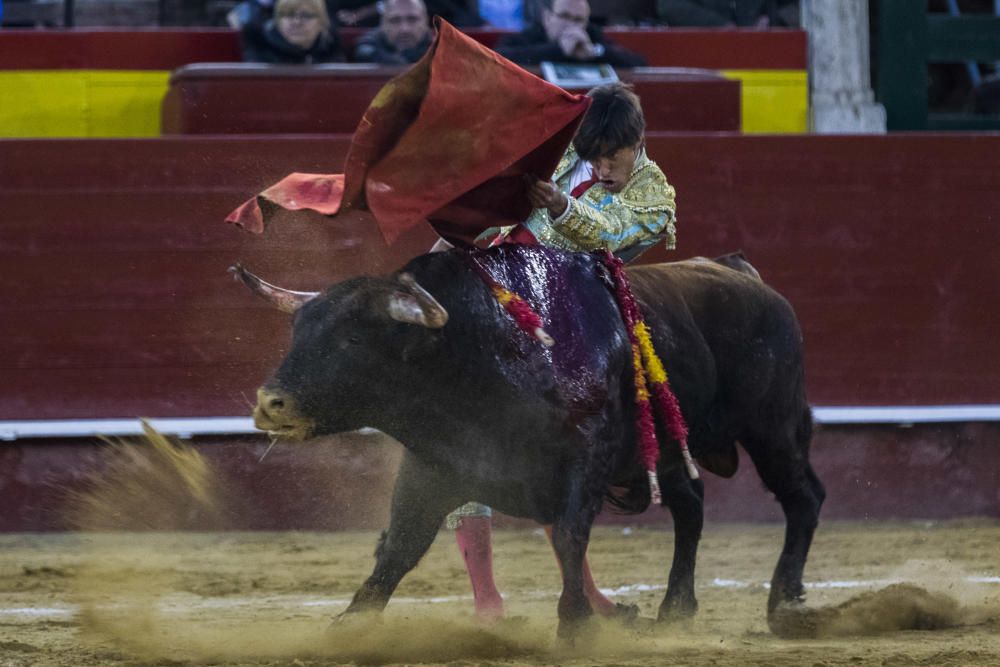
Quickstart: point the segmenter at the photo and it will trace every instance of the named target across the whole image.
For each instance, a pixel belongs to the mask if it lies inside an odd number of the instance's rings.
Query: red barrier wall
[[[236,62],[241,60],[238,34],[226,29],[159,29],[137,30],[72,29],[68,30],[5,30],[0,33],[0,70],[51,69],[113,69],[172,70],[188,64],[200,62]],[[783,69],[802,70],[806,68],[806,33],[795,30],[734,30],[641,29],[637,30],[608,30],[608,37],[624,47],[644,55],[652,67],[699,67],[713,69]],[[467,33],[491,48],[504,32],[493,30],[468,29]],[[341,31],[345,44],[349,50],[363,30],[350,29]]]
[[[1000,452],[995,445],[1000,437],[1000,423],[926,425],[904,428],[893,426],[839,426],[818,428],[813,440],[812,461],[828,492],[821,519],[937,519],[978,516],[1000,517]],[[381,435],[348,434],[307,443],[279,443],[259,462],[269,443],[263,435],[245,438],[197,438],[192,444],[217,474],[216,483],[227,489],[234,506],[227,513],[229,528],[243,530],[335,530],[385,527],[400,446]],[[76,440],[0,442],[0,533],[64,529],[68,491],[86,489],[87,475],[100,475],[106,464],[107,448],[101,443]],[[740,471],[730,481],[704,473],[706,518],[710,521],[782,521],[781,507],[764,488],[747,457],[742,455]],[[669,523],[669,513],[656,507],[641,515],[624,517],[606,512],[599,517],[601,523]],[[194,513],[188,529],[217,529],[217,525],[200,525]]]
[[[327,137],[256,138],[0,142],[0,336],[6,353],[0,361],[0,419],[233,415],[246,413],[245,399],[280,357],[288,323],[230,282],[225,270],[236,259],[287,286],[308,289],[356,273],[390,270],[430,246],[432,234],[420,231],[387,249],[374,230],[302,215],[274,227],[270,238],[254,238],[219,222],[236,203],[290,171],[335,171],[342,162],[348,140]],[[743,249],[768,281],[791,299],[804,326],[809,396],[818,405],[1000,403],[1000,358],[991,348],[1000,319],[992,305],[1000,298],[1000,272],[988,254],[998,241],[1000,135],[851,137],[752,137],[721,135],[650,136],[649,153],[660,163],[679,192],[679,257]]]
[[[237,259],[288,288],[312,289],[349,274],[389,271],[430,245],[432,234],[416,231],[388,249],[372,229],[315,216],[285,216],[265,238],[252,237],[219,222],[234,204],[292,170],[329,172],[342,163],[347,139],[327,137],[0,141],[0,377],[0,419],[242,415],[249,412],[246,400],[280,357],[289,331],[286,317],[265,307],[229,278],[224,269]],[[1000,321],[993,306],[1000,295],[1000,271],[990,254],[998,239],[1000,134],[864,137],[757,137],[725,135],[651,135],[648,149],[679,190],[679,257],[743,249],[765,277],[794,304],[804,327],[809,392],[814,405],[1000,403],[1000,363],[991,346]],[[814,442],[814,464],[830,490],[825,518],[1000,516],[997,424],[946,425],[820,427]],[[380,524],[392,468],[390,450],[343,438],[336,447],[282,445],[257,465],[266,443],[263,437],[196,441],[205,455],[232,475],[248,506],[234,528],[334,528]],[[0,445],[1,531],[57,528],[62,493],[78,485],[85,468],[100,465],[99,445],[86,441],[21,441]],[[732,482],[707,476],[708,516],[728,520],[776,519],[780,514],[744,458],[742,470]],[[370,507],[374,513],[336,511],[345,507]]]

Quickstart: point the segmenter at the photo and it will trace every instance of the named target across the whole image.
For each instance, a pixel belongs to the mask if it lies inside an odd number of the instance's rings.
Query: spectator
[[[590,7],[587,0],[540,0],[543,4],[541,15],[541,24],[536,24],[518,34],[505,37],[498,45],[497,52],[520,65],[536,65],[543,61],[599,63],[607,63],[617,67],[633,67],[646,65],[643,58],[605,40],[600,29],[590,22]]]
[[[758,28],[779,27],[793,27],[799,25],[799,0],[657,0],[658,16],[669,25],[688,27],[754,27]]]
[[[274,18],[261,23],[252,21],[243,26],[242,35],[244,61],[277,64],[309,64],[344,61],[337,35],[332,31],[328,14],[323,0],[277,0],[274,7]]]
[[[432,42],[432,33],[429,23],[427,9],[423,0],[386,0],[379,28],[369,32],[359,40],[354,52],[354,60],[360,62],[370,62],[388,65],[406,65],[416,62],[426,51]]]

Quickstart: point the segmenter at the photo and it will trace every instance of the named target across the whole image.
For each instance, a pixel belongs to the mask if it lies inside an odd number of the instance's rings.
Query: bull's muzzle
[[[278,390],[262,387],[257,390],[257,403],[253,412],[254,423],[256,428],[266,431],[272,435],[292,439],[303,439],[308,437],[312,430],[312,423],[301,416],[296,407],[294,400],[287,394]]]

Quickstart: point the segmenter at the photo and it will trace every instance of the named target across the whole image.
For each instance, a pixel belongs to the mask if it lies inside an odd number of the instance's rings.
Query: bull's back
[[[657,316],[670,322],[683,323],[689,319],[710,340],[720,337],[730,338],[749,335],[769,322],[784,328],[792,328],[798,336],[798,324],[791,306],[780,294],[760,280],[756,273],[735,270],[712,261],[698,259],[642,266],[629,269],[629,275],[636,297]]]
[[[801,333],[793,309],[783,297],[752,274],[727,268],[711,261],[689,260],[638,267],[629,272],[635,294],[644,307],[654,333],[654,340],[675,386],[688,393],[689,405],[710,408],[722,401],[731,409],[734,400],[745,409],[724,411],[754,414],[766,404],[779,403],[788,405],[791,412],[799,411],[805,400],[802,372]]]

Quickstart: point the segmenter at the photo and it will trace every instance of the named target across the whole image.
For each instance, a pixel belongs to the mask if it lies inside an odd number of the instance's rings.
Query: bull
[[[487,250],[459,250],[416,257],[398,273],[383,277],[356,277],[334,285],[322,293],[289,291],[266,283],[237,265],[236,277],[277,307],[294,315],[292,341],[284,361],[257,394],[255,426],[278,436],[301,439],[373,426],[396,439],[406,447],[392,496],[390,521],[377,546],[374,570],[354,596],[345,614],[383,609],[399,583],[429,549],[446,514],[467,501],[480,501],[508,514],[553,526],[552,542],[563,573],[558,635],[569,638],[592,612],[582,589],[581,568],[593,521],[605,502],[623,512],[642,512],[651,503],[650,483],[638,456],[635,395],[631,348],[604,264],[597,256],[534,246],[505,245]],[[800,329],[792,307],[740,256],[714,261],[699,259],[630,268],[627,274],[688,425],[691,455],[706,469],[727,478],[737,471],[739,442],[787,518],[784,544],[773,574],[767,607],[772,629],[780,633],[779,610],[801,608],[803,571],[825,492],[809,461],[812,420],[805,393]],[[695,614],[694,568],[703,524],[703,483],[688,476],[675,444],[658,428],[661,453],[656,473],[675,531],[673,560],[657,620],[666,621]],[[534,305],[557,343],[549,349],[517,328],[482,279],[484,269]]]

